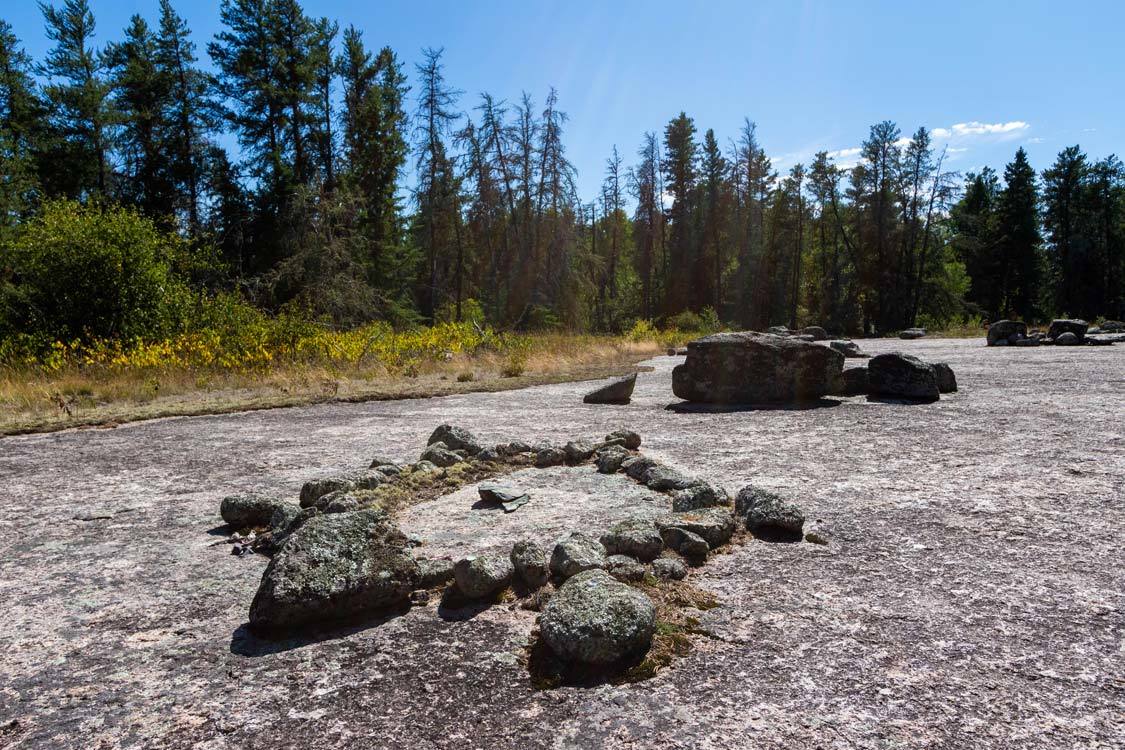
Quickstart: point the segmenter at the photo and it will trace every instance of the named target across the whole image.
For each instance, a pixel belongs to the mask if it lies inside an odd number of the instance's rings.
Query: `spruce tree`
[[[695,139],[696,128],[693,120],[682,112],[666,126],[664,135],[665,157],[662,164],[666,181],[666,189],[673,201],[668,213],[670,225],[669,250],[670,276],[667,280],[667,290],[664,313],[670,315],[690,308],[693,299],[691,274],[684,272],[692,268],[697,261],[696,243],[692,223],[694,208],[693,202],[697,177],[697,145]]]
[[[31,59],[21,47],[9,24],[0,20],[0,236],[23,219],[34,204],[38,194],[37,157],[42,146],[44,110],[36,90]]]
[[[1020,147],[1012,162],[1007,165],[1004,176],[1005,186],[999,197],[997,235],[997,247],[1001,268],[1001,303],[1004,309],[996,310],[998,314],[1012,314],[1022,320],[1035,320],[1038,313],[1038,297],[1040,285],[1040,247],[1042,240],[1039,229],[1038,208],[1038,192],[1035,172],[1028,162],[1026,151]]]
[[[1044,224],[1049,240],[1049,255],[1056,313],[1077,315],[1083,306],[1082,298],[1083,292],[1080,281],[1086,261],[1087,249],[1081,228],[1083,191],[1088,172],[1088,165],[1085,155],[1077,145],[1065,149],[1059,154],[1054,164],[1043,173],[1044,193]]]

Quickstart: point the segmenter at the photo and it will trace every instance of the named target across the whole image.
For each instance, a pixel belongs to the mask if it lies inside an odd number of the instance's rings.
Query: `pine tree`
[[[44,91],[48,106],[53,115],[51,124],[54,136],[50,165],[41,172],[47,193],[81,198],[95,194],[106,195],[110,187],[112,166],[110,148],[114,118],[109,96],[110,87],[104,76],[102,56],[91,46],[95,30],[95,20],[86,0],[66,0],[61,8],[44,4],[40,6],[45,18],[47,36],[54,44],[41,69],[49,81]]]
[[[36,90],[31,59],[21,47],[9,24],[0,20],[0,237],[24,218],[37,200],[39,189],[37,169],[39,152],[42,147],[44,110]]]
[[[980,172],[967,174],[963,195],[951,212],[950,220],[954,234],[954,245],[971,278],[967,299],[978,307],[992,320],[999,314],[1003,305],[1002,269],[997,251],[998,241],[998,207],[1000,196],[999,180],[992,168],[986,167]]]
[[[704,139],[701,167],[701,222],[700,241],[701,249],[694,287],[697,303],[700,307],[710,305],[720,317],[723,312],[723,280],[726,264],[724,252],[727,203],[727,175],[729,167],[712,129],[707,129]]]
[[[1006,184],[999,197],[996,247],[1001,269],[1000,299],[1002,307],[997,310],[998,315],[1012,313],[1019,319],[1034,320],[1038,313],[1038,297],[1040,286],[1040,245],[1042,240],[1039,232],[1038,195],[1035,172],[1028,162],[1026,152],[1021,147],[1005,170],[1004,179]]]
[[[697,260],[697,252],[692,223],[694,208],[693,201],[697,177],[697,145],[695,141],[696,128],[693,120],[682,112],[666,126],[664,139],[665,157],[663,161],[666,189],[673,201],[668,213],[670,225],[669,250],[669,262],[672,267],[671,275],[667,280],[667,292],[664,304],[664,311],[667,316],[689,309],[694,300],[691,288],[692,278],[689,273],[682,273],[686,269],[691,269]]]
[[[1087,250],[1081,228],[1083,188],[1088,174],[1088,166],[1085,155],[1077,145],[1065,149],[1059,154],[1054,164],[1043,173],[1044,191],[1044,223],[1050,242],[1049,251],[1056,311],[1076,316],[1084,305],[1082,299],[1083,290],[1080,282],[1085,270]]]

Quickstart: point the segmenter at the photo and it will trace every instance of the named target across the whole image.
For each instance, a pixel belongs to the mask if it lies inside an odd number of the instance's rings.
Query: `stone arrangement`
[[[1029,330],[1026,324],[1020,321],[1004,320],[996,321],[989,325],[986,340],[988,346],[1005,346],[1034,347],[1046,345],[1067,346],[1090,345],[1108,345],[1125,340],[1125,324],[1118,321],[1107,321],[1100,327],[1091,328],[1086,321],[1077,319],[1054,319],[1046,332],[1038,330]]]
[[[257,494],[228,497],[221,502],[221,516],[241,539],[256,538],[248,547],[272,556],[250,608],[249,624],[261,633],[277,634],[429,602],[431,589],[444,588],[443,602],[496,601],[503,596],[526,598],[529,608],[539,610],[538,636],[555,657],[569,663],[601,668],[642,658],[650,646],[656,626],[656,605],[639,586],[679,580],[734,538],[740,526],[754,536],[771,541],[801,541],[805,519],[800,509],[773,493],[753,487],[743,487],[734,501],[716,484],[684,474],[640,452],[641,436],[629,430],[616,430],[597,443],[575,439],[562,447],[513,442],[487,447],[462,428],[444,424],[435,430],[417,463],[402,465],[376,458],[369,470],[306,482],[296,503]],[[372,489],[410,482],[417,475],[427,476],[464,467],[487,468],[495,476],[509,470],[558,464],[589,467],[600,474],[620,474],[671,499],[672,511],[660,517],[640,516],[622,519],[599,533],[575,529],[547,546],[525,539],[514,539],[507,551],[449,560],[426,559],[424,543],[404,535]],[[534,493],[487,481],[477,487],[483,501],[535,503]],[[454,462],[443,469],[434,459]],[[822,535],[808,540],[826,543]]]

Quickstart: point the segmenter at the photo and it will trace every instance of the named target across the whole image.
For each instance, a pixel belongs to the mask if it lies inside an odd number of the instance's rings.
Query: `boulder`
[[[652,572],[655,577],[664,580],[681,580],[687,576],[687,568],[681,561],[671,558],[663,557],[656,560],[652,563]]]
[[[1072,346],[1081,344],[1082,340],[1074,333],[1070,331],[1067,331],[1054,338],[1054,344],[1057,346]]]
[[[1012,344],[1021,339],[1027,337],[1027,327],[1025,323],[1017,321],[1001,320],[990,324],[987,331],[987,346],[993,346],[1000,345],[1001,340],[1006,344]]]
[[[593,456],[595,448],[589,442],[582,440],[568,442],[563,449],[568,463],[576,464],[585,462]]]
[[[797,506],[786,501],[775,493],[752,486],[748,486],[740,490],[735,501],[735,513],[744,518],[747,529],[758,537],[800,540],[805,519],[803,514]]]
[[[629,452],[620,446],[610,446],[612,447],[598,451],[596,459],[597,471],[603,474],[613,474],[620,470],[623,462],[630,457]]]
[[[678,526],[666,526],[661,531],[661,536],[665,546],[691,560],[701,560],[705,558],[710,550],[710,546],[705,539],[695,533]]]
[[[869,356],[861,351],[856,343],[852,341],[840,340],[834,340],[829,342],[829,347],[836,351],[840,352],[845,358],[866,358]]]
[[[824,328],[817,326],[808,326],[798,330],[796,334],[804,336],[811,336],[813,341],[823,341],[828,339],[828,334]]]
[[[420,457],[420,462],[428,462],[437,467],[445,468],[461,462],[464,460],[462,456],[455,452],[443,442],[438,442],[429,445],[423,452]]]
[[[1047,334],[1048,337],[1055,339],[1057,344],[1060,336],[1064,333],[1073,333],[1079,342],[1083,341],[1088,330],[1088,324],[1086,321],[1077,319],[1054,319],[1050,325]]]
[[[684,513],[673,513],[658,519],[656,523],[662,534],[669,528],[678,528],[695,534],[703,538],[712,550],[730,541],[735,530],[734,516],[725,508],[708,508]]]
[[[605,570],[617,580],[627,582],[635,582],[643,580],[645,572],[645,566],[634,558],[624,555],[612,555],[606,558]]]
[[[562,448],[554,447],[542,447],[536,451],[535,458],[535,466],[539,468],[544,468],[561,465],[566,462],[566,453]]]
[[[729,496],[722,488],[717,489],[708,483],[700,481],[699,483],[673,493],[673,503],[672,508],[674,512],[684,512],[693,511],[705,508],[723,506],[729,504]]]
[[[933,401],[939,399],[939,392],[937,378],[934,367],[913,356],[899,353],[879,354],[871,359],[867,367],[868,395],[923,401]]]
[[[606,552],[604,546],[598,541],[581,532],[572,532],[558,541],[552,552],[550,563],[550,572],[564,580],[581,572],[604,567]]]
[[[782,403],[816,399],[837,390],[843,364],[843,355],[831,348],[792,339],[750,332],[716,334],[691,342],[686,362],[673,369],[673,391],[679,398],[696,402],[733,404]]]
[[[465,429],[454,425],[442,424],[434,430],[426,444],[431,445],[438,443],[443,443],[451,450],[462,450],[471,455],[475,455],[485,448],[472,433]]]
[[[664,545],[661,534],[654,522],[648,519],[627,519],[616,524],[607,532],[601,536],[600,541],[608,555],[620,554],[627,555],[647,562],[660,555]]]
[[[420,572],[417,563],[406,549],[406,539],[383,512],[369,511],[314,516],[293,532],[267,566],[250,608],[249,622],[253,628],[275,630],[369,613],[404,603],[418,586]]]
[[[618,429],[605,436],[605,442],[609,443],[618,440],[622,440],[625,448],[629,450],[636,450],[640,448],[641,444],[641,436],[637,433],[631,430],[625,429]]]
[[[926,334],[926,330],[922,328],[908,328],[899,332],[899,339],[912,340],[923,338]]]
[[[337,491],[354,489],[356,485],[352,477],[344,475],[311,480],[303,484],[300,494],[299,501],[302,508],[313,506],[324,496]]]
[[[945,394],[958,391],[955,373],[947,363],[933,363],[932,367],[934,368],[936,378],[939,392]]]
[[[538,589],[545,585],[549,577],[550,571],[546,550],[536,542],[529,540],[522,540],[513,545],[510,555],[510,560],[514,569],[517,579],[532,590]]]
[[[643,655],[650,647],[655,628],[656,607],[643,592],[615,579],[603,570],[592,570],[575,576],[564,583],[546,605],[538,619],[540,633],[546,645],[559,657],[567,661],[591,665],[609,665]]]
[[[225,497],[221,502],[220,514],[224,522],[235,530],[250,527],[270,526],[272,517],[279,508],[288,507],[295,513],[300,510],[295,504],[286,502],[276,497],[257,493],[249,493]]]
[[[455,563],[453,570],[454,578],[458,590],[466,597],[472,599],[482,599],[492,597],[510,585],[514,574],[514,567],[508,555],[490,554],[461,559]]]
[[[611,380],[609,383],[586,394],[583,399],[584,403],[593,404],[618,404],[622,405],[630,403],[631,398],[636,382],[636,372],[629,375]]]
[[[842,388],[834,395],[847,396],[865,395],[868,391],[868,368],[864,366],[845,369],[842,374]]]

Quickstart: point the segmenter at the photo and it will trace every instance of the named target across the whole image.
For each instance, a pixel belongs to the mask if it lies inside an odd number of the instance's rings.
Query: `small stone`
[[[489,503],[502,505],[521,500],[525,502],[530,497],[526,491],[506,485],[488,482],[481,484],[478,488],[478,493],[481,500]]]
[[[632,430],[624,429],[618,429],[605,436],[606,443],[621,439],[625,448],[629,450],[639,450],[642,441],[640,435]]]
[[[619,471],[624,461],[628,459],[630,455],[625,449],[619,446],[611,446],[611,447],[598,451],[596,459],[597,471],[603,474],[612,474]]]
[[[855,342],[847,340],[832,340],[828,345],[833,349],[841,353],[846,358],[865,358],[869,356],[861,351]]]
[[[374,457],[369,465],[369,469],[379,470],[385,466],[395,466],[396,462],[389,458],[382,456]]]
[[[504,457],[496,448],[486,448],[476,455],[476,459],[483,462],[493,463],[502,461]]]
[[[673,500],[672,511],[677,512],[684,512],[698,510],[703,508],[724,506],[730,504],[730,499],[725,490],[717,489],[704,481],[673,493]]]
[[[681,580],[687,576],[687,567],[680,561],[672,558],[662,557],[652,562],[652,571],[654,576],[659,579],[666,580]]]
[[[550,563],[550,569],[553,574],[563,579],[567,579],[583,571],[604,567],[606,552],[604,546],[598,541],[581,532],[572,532],[567,536],[557,541],[552,553]]]
[[[611,404],[622,405],[630,403],[631,398],[636,382],[636,373],[627,376],[614,379],[607,384],[586,394],[583,399],[584,403],[593,404]]]
[[[916,357],[899,353],[888,353],[878,355],[870,360],[867,369],[868,391],[870,395],[920,401],[933,401],[938,399],[940,393],[934,368]]]
[[[785,500],[775,493],[752,486],[746,486],[738,493],[735,503],[735,513],[745,518],[746,528],[757,536],[769,538],[773,537],[783,540],[800,540],[805,519],[799,508]]]
[[[567,462],[573,464],[578,464],[584,462],[592,457],[594,453],[594,447],[586,441],[578,440],[580,441],[571,441],[566,444],[564,448]]]
[[[411,605],[418,606],[423,606],[429,603],[430,599],[430,591],[423,589],[412,591],[409,598]]]
[[[539,449],[535,455],[535,466],[539,468],[544,468],[566,464],[566,453],[562,448],[554,447],[545,447]]]
[[[819,326],[808,326],[798,330],[796,334],[811,337],[811,341],[822,341],[828,339],[828,335],[825,329]]]
[[[645,472],[654,466],[659,465],[656,460],[646,456],[632,456],[621,463],[621,467],[628,476],[636,481],[642,481]]]
[[[291,507],[295,513],[298,510],[296,506],[273,496],[256,493],[230,496],[224,498],[221,503],[220,514],[223,520],[230,526],[236,529],[268,525],[273,515],[281,507]]]
[[[417,562],[419,571],[419,585],[425,588],[432,588],[446,584],[454,579],[454,564],[452,560],[444,559],[418,558]]]
[[[438,442],[429,445],[420,456],[420,461],[427,461],[436,466],[444,468],[455,465],[464,459],[442,442]]]
[[[337,476],[307,481],[303,486],[300,493],[300,507],[311,507],[319,500],[327,494],[341,490],[350,490],[355,488],[355,484],[351,476]]]
[[[691,560],[701,560],[706,557],[710,549],[707,541],[697,534],[678,526],[666,526],[661,531],[661,536],[666,547]]]
[[[645,471],[641,478],[642,483],[651,489],[657,491],[683,490],[699,484],[701,480],[687,476],[672,468],[661,464],[654,464]]]
[[[483,446],[473,434],[464,428],[447,424],[442,424],[434,430],[426,444],[431,445],[442,442],[449,450],[464,450],[469,455],[475,455],[483,450]]]
[[[459,591],[465,596],[471,599],[481,599],[493,596],[509,586],[514,572],[513,566],[508,556],[491,554],[465,558],[458,561],[453,568],[455,582]]]
[[[502,453],[509,456],[518,455],[524,453],[529,453],[533,450],[531,445],[525,442],[519,441],[512,441],[505,445]]]
[[[663,541],[660,532],[653,521],[646,519],[627,519],[616,524],[602,536],[600,540],[608,555],[622,554],[646,561],[651,560],[659,556],[663,548]]]
[[[644,565],[634,558],[626,555],[617,554],[606,557],[605,570],[617,580],[625,582],[635,582],[643,580],[645,571]]]
[[[716,507],[683,513],[674,513],[659,519],[656,523],[661,532],[670,527],[676,527],[693,533],[703,538],[712,550],[730,541],[735,531],[735,520],[730,511],[725,508]]]
[[[421,460],[412,465],[412,471],[419,473],[431,473],[439,470],[439,467],[430,461],[426,460]]]
[[[1056,346],[1072,346],[1082,343],[1081,339],[1075,334],[1069,331],[1065,331],[1053,339]]]
[[[1007,320],[999,320],[989,325],[986,336],[987,346],[1002,346],[1013,344],[1027,336],[1027,326],[1023,322]]]
[[[918,339],[924,337],[926,334],[926,330],[922,328],[909,328],[899,332],[899,338],[909,340]]]
[[[546,550],[536,542],[529,540],[521,540],[514,545],[509,556],[516,575],[528,588],[533,590],[538,589],[547,583],[550,571]]]

